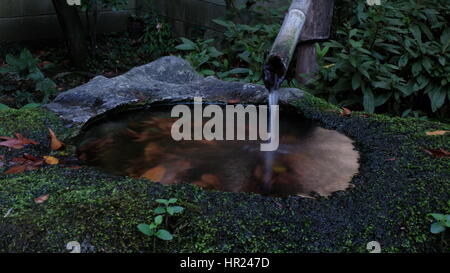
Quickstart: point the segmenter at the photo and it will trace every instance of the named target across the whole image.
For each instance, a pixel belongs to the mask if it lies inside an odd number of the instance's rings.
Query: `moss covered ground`
[[[366,246],[369,241],[379,241],[383,252],[449,252],[448,235],[435,235],[428,232],[432,220],[427,214],[433,212],[449,212],[447,202],[450,198],[450,158],[438,158],[426,153],[422,149],[450,149],[450,134],[439,136],[426,136],[424,132],[436,130],[450,130],[450,125],[413,119],[393,118],[381,115],[362,116],[354,112],[351,118],[340,116],[338,109],[308,94],[304,99],[293,104],[308,118],[320,121],[324,127],[337,130],[354,139],[361,154],[359,174],[352,181],[354,187],[344,192],[337,192],[327,198],[318,196],[314,199],[294,196],[287,198],[276,198],[244,193],[228,193],[204,190],[188,184],[165,186],[145,180],[108,175],[88,166],[78,169],[72,169],[59,166],[45,166],[37,170],[11,175],[0,175],[0,252],[67,252],[66,244],[71,241],[81,242],[81,252],[320,252],[368,252]],[[22,150],[11,150],[0,146],[0,155],[5,155],[7,163],[11,158],[27,153],[41,156],[50,154],[47,127],[52,127],[61,138],[72,136],[75,129],[66,127],[56,116],[42,109],[0,111],[0,135],[11,135],[16,132],[39,141],[41,145],[29,146]],[[177,198],[186,209],[182,215],[170,218],[169,227],[176,237],[170,242],[157,241],[155,250],[152,240],[137,231],[136,224],[150,221],[154,216],[151,210],[156,207],[155,198]],[[48,193],[50,198],[42,204],[36,204],[33,199]],[[68,148],[64,155],[54,154],[68,158],[74,157],[73,149]],[[1,174],[8,168],[7,164],[0,170]]]

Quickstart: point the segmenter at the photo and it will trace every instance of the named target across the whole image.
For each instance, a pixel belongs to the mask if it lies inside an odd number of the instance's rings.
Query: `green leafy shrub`
[[[213,75],[225,80],[238,80],[246,82],[261,83],[262,75],[262,68],[265,60],[265,56],[268,52],[279,30],[286,7],[275,9],[262,6],[250,7],[252,6],[239,6],[233,9],[233,14],[226,17],[234,17],[236,20],[216,19],[212,21],[224,29],[224,33],[214,39],[203,40],[198,38],[195,42],[185,38],[181,38],[182,43],[176,47],[189,62],[202,74],[208,76]],[[221,44],[218,50],[213,44]],[[238,23],[239,20],[246,23]]]
[[[143,34],[139,40],[143,43],[143,48],[142,46],[143,53],[148,54],[155,58],[166,55],[169,53],[174,51],[176,42],[172,35],[172,30],[170,25],[166,23],[159,19],[155,12],[151,12],[153,13],[146,14],[142,19],[145,26]]]
[[[4,75],[10,77],[14,82],[22,81],[34,83],[34,89],[42,94],[42,102],[45,103],[49,101],[50,96],[56,92],[55,88],[56,84],[49,78],[45,77],[38,65],[39,59],[32,56],[32,55],[28,49],[23,49],[18,57],[8,54],[5,58],[7,65],[0,68],[0,75]],[[16,90],[16,97],[27,97],[28,102],[32,102],[34,99],[33,95],[25,91],[20,90]],[[14,88],[10,87],[7,88],[0,86],[0,92],[14,91]]]
[[[319,59],[320,68],[316,78],[306,86],[314,93],[326,98],[332,103],[347,107],[362,108],[370,114],[378,110],[404,116],[419,112],[433,113],[440,109],[442,114],[446,99],[450,100],[450,28],[448,19],[450,14],[450,2],[435,0],[416,1],[412,0],[402,0],[400,1],[382,1],[381,6],[367,6],[365,1],[359,1],[351,17],[342,27],[337,28],[337,39],[323,44],[325,48],[329,48],[328,55]]]

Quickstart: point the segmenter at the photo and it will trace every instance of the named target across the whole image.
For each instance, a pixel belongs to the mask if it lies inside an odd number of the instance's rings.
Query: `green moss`
[[[9,216],[0,220],[0,251],[40,251],[63,252],[68,241],[80,241],[83,252],[152,252],[152,241],[137,231],[136,224],[151,221],[156,198],[177,197],[187,209],[183,216],[170,218],[169,228],[176,236],[170,243],[157,242],[156,251],[167,252],[365,252],[368,241],[380,241],[383,252],[449,252],[448,246],[442,238],[429,232],[430,219],[428,213],[445,211],[449,198],[449,159],[430,156],[422,149],[450,148],[450,135],[426,137],[425,132],[435,130],[450,130],[449,124],[374,115],[367,118],[354,114],[351,118],[339,116],[338,108],[308,94],[296,104],[306,117],[320,121],[324,127],[341,131],[354,139],[361,154],[360,172],[352,181],[355,187],[345,192],[338,192],[327,198],[308,199],[299,197],[273,198],[251,194],[208,191],[186,184],[167,186],[147,181],[109,175],[88,167],[76,170],[55,166],[21,174],[0,177],[0,217],[12,209]],[[66,135],[70,133],[56,117],[44,110],[8,110],[0,113],[2,136],[17,132],[40,139],[48,139],[47,127],[57,128],[59,134]],[[0,146],[0,153],[9,157],[29,151],[36,155],[46,155],[48,148],[27,147],[20,151],[12,151]],[[36,204],[33,199],[44,194],[50,194],[49,200],[42,204]]]
[[[56,132],[61,132],[67,130],[63,128],[63,125],[56,115],[49,111],[41,108],[35,108],[31,109],[24,109],[18,110],[14,109],[0,110],[0,135],[5,136],[13,136],[14,133],[20,133],[24,135],[31,136],[42,135],[44,131],[47,131],[47,127],[53,127],[52,129]]]

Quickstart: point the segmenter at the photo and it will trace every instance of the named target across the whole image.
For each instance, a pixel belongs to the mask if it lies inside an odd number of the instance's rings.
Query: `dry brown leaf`
[[[429,136],[434,136],[443,135],[450,132],[450,131],[439,130],[437,131],[432,131],[426,132],[426,135]]]
[[[51,140],[51,149],[55,151],[59,150],[64,147],[64,143],[59,140],[56,135],[52,129],[48,128],[50,134]]]
[[[67,168],[75,170],[78,170],[84,168],[81,166],[67,166]]]
[[[146,178],[153,181],[161,181],[165,175],[166,169],[163,165],[159,165],[151,169],[144,173],[141,177]]]
[[[50,165],[55,165],[59,164],[59,160],[57,158],[50,156],[45,156],[43,157],[45,161],[45,163],[46,163]]]
[[[343,107],[342,106],[342,110],[341,115],[346,117],[350,117],[352,115],[352,111],[347,108]]]
[[[9,169],[8,170],[3,173],[5,174],[14,174],[21,173],[27,170],[27,166],[23,165],[16,165],[18,166],[14,166]]]
[[[21,134],[17,133],[15,134],[16,138],[7,137],[3,136],[0,136],[0,140],[4,140],[1,142],[0,141],[0,146],[3,146],[8,147],[14,149],[21,149],[25,147],[23,146],[30,144],[36,145],[39,143],[35,141],[24,137]]]
[[[49,194],[44,194],[46,195],[43,195],[34,199],[34,202],[38,204],[39,204],[43,203],[49,199]]]

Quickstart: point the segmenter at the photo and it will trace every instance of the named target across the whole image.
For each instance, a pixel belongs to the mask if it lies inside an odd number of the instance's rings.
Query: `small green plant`
[[[432,213],[428,215],[432,217],[436,220],[433,224],[432,222],[430,229],[431,233],[435,234],[444,233],[446,229],[446,228],[450,228],[450,214],[449,214]],[[449,213],[450,211],[450,199],[447,204],[448,204],[447,213]]]
[[[184,211],[184,207],[175,205],[178,200],[175,198],[168,199],[160,199],[154,200],[160,205],[153,211],[156,215],[154,219],[150,224],[139,224],[137,227],[139,231],[148,236],[153,238],[153,247],[155,250],[155,238],[157,238],[165,241],[169,241],[173,239],[173,235],[167,230],[168,226],[168,221],[169,217],[175,215],[180,214]],[[165,228],[162,227],[164,224]]]
[[[18,57],[8,54],[5,58],[7,65],[0,68],[0,75],[6,75],[15,80],[16,81],[29,81],[34,83],[34,87],[35,91],[40,91],[42,94],[42,102],[45,103],[49,101],[50,96],[56,92],[55,86],[57,85],[49,78],[45,77],[38,65],[39,59],[32,56],[32,55],[28,49],[23,49]],[[34,96],[27,92],[20,90],[16,91],[16,96],[25,98],[30,103]],[[5,89],[1,88],[0,90],[7,91],[11,91],[11,88]]]
[[[436,220],[436,222],[432,223],[430,229],[431,233],[436,234],[440,233],[445,232],[446,228],[450,228],[450,214],[444,214],[434,213],[430,213],[432,214],[428,214]]]

